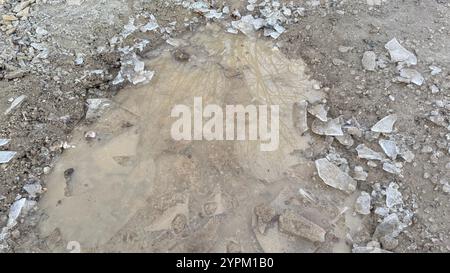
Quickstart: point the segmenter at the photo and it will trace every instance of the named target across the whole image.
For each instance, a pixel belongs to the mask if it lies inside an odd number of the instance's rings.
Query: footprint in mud
[[[69,168],[64,171],[64,177],[66,185],[65,190],[65,196],[67,197],[72,196],[74,187],[72,179],[72,177],[75,171],[73,168]]]

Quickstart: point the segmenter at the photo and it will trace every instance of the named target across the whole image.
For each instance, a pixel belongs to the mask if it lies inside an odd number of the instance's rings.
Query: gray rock
[[[354,141],[350,134],[346,134],[343,136],[335,136],[336,140],[341,144],[348,148],[349,148],[354,145]]]
[[[342,60],[337,58],[333,58],[332,61],[332,63],[336,66],[340,66],[345,64],[345,61]]]
[[[406,162],[410,163],[414,160],[415,156],[414,153],[407,149],[401,146],[399,154]]]
[[[385,235],[387,236],[382,236],[380,239],[380,243],[381,243],[384,249],[389,250],[393,250],[397,247],[399,243],[398,239],[395,238],[389,235]]]
[[[448,162],[445,166],[446,169],[449,170],[450,170],[450,162]]]
[[[347,131],[347,133],[358,138],[360,138],[363,136],[363,132],[362,129],[359,128],[355,126],[347,126],[349,127],[345,127]]]
[[[376,56],[375,52],[371,51],[367,51],[363,53],[362,64],[364,69],[370,71],[375,71],[377,63],[376,62]]]
[[[24,77],[27,72],[22,70],[17,70],[9,72],[4,75],[4,78],[8,80],[11,80]]]
[[[270,223],[276,216],[277,215],[275,209],[270,206],[271,205],[266,204],[262,204],[255,207],[254,211],[258,218],[258,220],[262,221],[264,223]]]
[[[428,154],[432,153],[433,152],[433,148],[431,146],[427,145],[426,145],[422,147],[421,152],[421,153]]]
[[[377,163],[376,163],[372,161],[368,161],[367,164],[368,166],[374,168],[378,167]]]
[[[339,51],[339,52],[343,53],[347,53],[353,49],[354,47],[341,46],[340,45],[338,49]]]

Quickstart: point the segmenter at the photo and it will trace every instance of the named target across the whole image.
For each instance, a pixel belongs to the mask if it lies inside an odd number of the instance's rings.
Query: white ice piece
[[[156,19],[152,13],[150,16],[149,22],[140,28],[141,33],[142,32],[146,32],[156,30],[159,26]]]
[[[314,133],[319,135],[336,136],[343,136],[344,134],[342,130],[341,123],[341,119],[339,118],[335,118],[337,119],[331,119],[326,122],[323,122],[319,120],[318,119],[313,121],[311,128]]]
[[[11,104],[9,108],[3,113],[6,115],[7,115],[13,111],[16,108],[25,100],[27,96],[26,95],[22,95],[14,99],[14,100]]]
[[[420,86],[424,83],[425,79],[424,78],[417,70],[409,68],[404,68],[400,70],[400,76],[399,80],[403,82],[409,83],[413,83],[419,86]]]
[[[392,208],[396,206],[400,206],[403,205],[403,199],[401,192],[398,191],[399,185],[393,182],[392,183],[391,182],[386,190],[386,205],[388,208]]]
[[[347,193],[350,193],[356,190],[357,183],[354,179],[344,172],[338,167],[325,158],[321,159],[317,159],[315,162],[319,177],[328,185],[332,187],[343,191]]]
[[[355,211],[363,215],[367,215],[370,214],[371,204],[371,197],[368,193],[363,191],[357,199],[355,205]]]
[[[376,152],[369,148],[364,144],[361,144],[356,147],[356,151],[358,152],[358,157],[363,159],[372,160],[378,160],[380,161],[384,159],[384,156],[380,153]]]
[[[396,159],[398,154],[399,154],[399,150],[397,146],[395,141],[381,139],[380,141],[379,139],[379,144],[383,150],[386,155],[390,158],[394,160]]]
[[[18,217],[19,217],[26,203],[26,198],[21,198],[13,203],[10,208],[9,212],[8,217],[7,227],[12,227],[16,225]]]
[[[9,143],[10,141],[10,139],[0,139],[0,146],[3,146]]]
[[[404,62],[409,65],[416,65],[417,63],[417,57],[411,52],[406,49],[398,42],[396,38],[394,38],[388,42],[385,46],[385,47],[389,52],[391,57],[391,61],[394,62]]]
[[[0,164],[8,163],[16,154],[16,152],[10,151],[0,151]]]
[[[393,114],[392,114],[385,117],[377,123],[371,128],[371,131],[381,133],[392,133],[394,124],[397,120],[397,115]]]

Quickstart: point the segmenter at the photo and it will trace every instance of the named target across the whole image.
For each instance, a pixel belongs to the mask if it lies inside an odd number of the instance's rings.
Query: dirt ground
[[[145,127],[134,117],[127,119],[120,113],[125,109],[140,116],[152,117],[151,109],[161,106],[155,98],[142,95],[147,90],[164,91],[158,71],[171,71],[163,61],[165,56],[175,72],[187,65],[197,66],[217,55],[209,40],[195,33],[210,33],[206,25],[214,25],[225,35],[228,22],[239,19],[236,15],[209,19],[182,1],[69,0],[31,1],[0,0],[1,29],[0,36],[0,139],[12,139],[0,150],[18,152],[11,161],[0,165],[0,227],[7,227],[12,204],[24,198],[27,202],[13,228],[4,228],[0,241],[0,252],[67,252],[69,240],[81,241],[82,251],[95,252],[122,251],[155,252],[227,252],[356,252],[360,251],[425,252],[450,252],[450,126],[450,54],[450,4],[448,0],[384,1],[357,0],[278,1],[293,12],[283,24],[285,30],[276,40],[255,31],[252,38],[280,49],[279,63],[296,62],[302,73],[293,75],[313,86],[308,92],[301,89],[299,94],[324,93],[322,101],[329,110],[327,116],[344,120],[346,133],[353,142],[345,146],[335,137],[308,133],[309,148],[289,147],[299,153],[298,162],[283,161],[272,169],[280,172],[278,177],[258,172],[258,168],[247,162],[265,162],[256,155],[226,151],[240,148],[221,145],[172,144],[156,156],[159,166],[175,165],[177,172],[160,167],[158,183],[140,181],[143,172],[152,173],[146,169],[125,174],[136,179],[135,189],[89,190],[91,181],[103,181],[95,186],[109,188],[99,168],[90,180],[89,155],[105,155],[84,137],[87,131],[103,132],[108,136],[115,136],[131,127],[148,141],[138,143],[159,148],[147,136],[158,137],[160,132],[151,131],[165,121]],[[359,158],[355,148],[362,144],[382,153],[378,143],[380,137],[401,143],[416,156],[410,160],[401,160],[401,175],[384,172],[381,163]],[[113,84],[126,56],[123,49],[141,44],[143,49],[135,51],[148,68],[155,69],[155,89],[135,88],[129,83]],[[368,178],[359,179],[355,193],[347,195],[323,183],[313,162],[325,157],[356,178],[355,167],[362,166]],[[424,77],[422,86],[399,81],[397,69],[384,45],[394,37],[418,58],[415,68]],[[122,106],[96,121],[88,118],[89,99],[109,99]],[[390,114],[397,114],[394,132],[380,136],[370,131],[371,126]],[[247,1],[208,1],[210,8],[238,10],[242,16],[250,13]],[[57,181],[84,168],[82,187],[75,186],[69,195]],[[171,59],[179,40],[188,42],[182,49],[199,58],[186,64]],[[135,25],[144,25],[150,19],[153,14],[159,25],[158,31],[136,31],[124,34],[132,17]],[[354,211],[354,203],[362,191],[372,196],[369,213],[361,215]],[[373,51],[377,57],[375,72],[363,68],[362,59],[366,51]],[[112,217],[96,222],[89,233],[83,223],[96,218],[95,211]],[[242,69],[231,65],[223,73],[253,71],[257,66],[249,61]],[[304,217],[316,233],[306,235],[295,227],[296,221],[304,224]],[[125,207],[115,202],[121,198],[104,198],[105,191],[114,194],[126,192]],[[398,202],[383,215],[387,197],[400,195]],[[110,210],[94,209],[89,213],[92,198],[106,204]],[[8,114],[3,114],[21,94],[27,97]],[[391,233],[388,221],[391,215],[402,219]],[[38,194],[31,194],[23,186],[42,185]],[[236,101],[240,94],[225,93],[233,99],[218,97],[223,102]],[[91,231],[97,227],[110,236],[102,237]],[[275,77],[274,83],[282,83],[287,72]],[[91,199],[79,198],[87,190]],[[352,127],[358,127],[357,133],[349,133]],[[18,3],[28,2],[18,10]],[[153,190],[144,194],[147,185]],[[209,34],[217,40],[225,38]],[[442,69],[436,74],[434,66]],[[208,154],[203,151],[220,151]],[[14,14],[16,18],[4,17]]]

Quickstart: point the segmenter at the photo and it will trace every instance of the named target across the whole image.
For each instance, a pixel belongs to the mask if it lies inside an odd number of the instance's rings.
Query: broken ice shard
[[[342,130],[341,123],[341,119],[339,118],[335,118],[337,119],[333,119],[326,121],[328,122],[323,122],[319,120],[315,120],[312,124],[312,128],[311,128],[314,133],[319,135],[334,136],[343,136],[344,134]]]
[[[394,124],[397,120],[397,115],[393,114],[388,116],[387,116],[374,125],[371,129],[371,131],[375,132],[384,133],[392,133]]]
[[[16,152],[10,151],[0,151],[0,164],[8,163],[16,154]]]
[[[417,63],[417,59],[415,55],[411,52],[406,49],[398,42],[396,38],[394,38],[386,44],[385,47],[389,52],[391,57],[391,61],[394,62],[404,62],[409,65],[416,65]]]
[[[338,167],[325,158],[319,159],[315,162],[319,177],[328,185],[348,193],[355,191],[357,183],[354,179],[344,172]]]
[[[378,160],[380,161],[384,159],[383,155],[380,153],[376,152],[369,148],[364,144],[359,144],[356,149],[358,153],[358,157],[363,159],[372,160]]]

